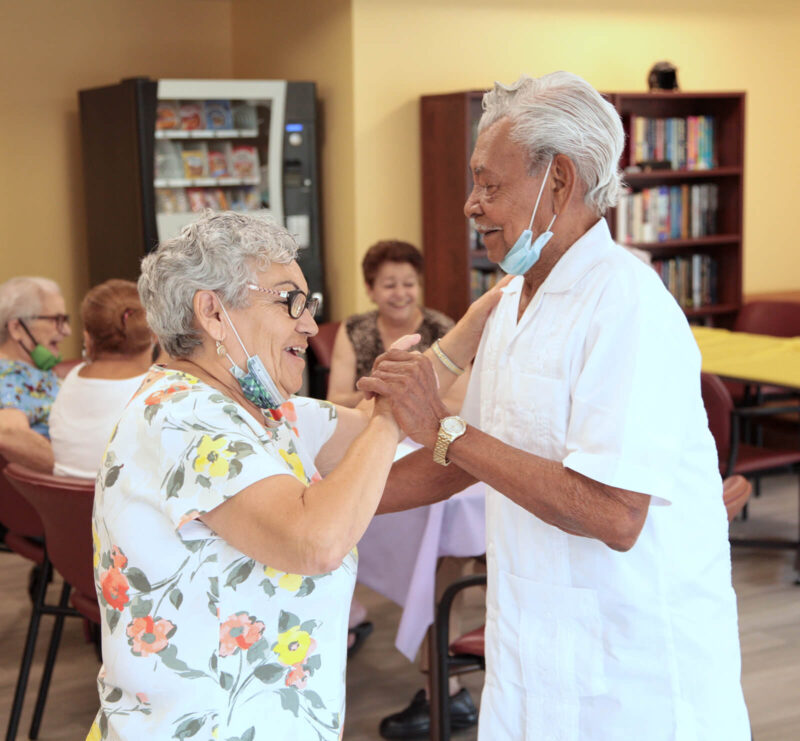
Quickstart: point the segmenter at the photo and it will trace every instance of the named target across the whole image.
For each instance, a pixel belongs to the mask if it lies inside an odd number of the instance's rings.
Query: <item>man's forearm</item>
[[[433,462],[431,451],[426,448],[422,448],[396,461],[393,465],[376,514],[401,511],[441,501],[475,483],[477,479],[455,465],[445,467]]]
[[[647,495],[607,486],[566,468],[558,461],[552,461],[513,447],[473,427],[469,427],[467,433],[451,444],[447,458],[475,478],[485,482],[542,520],[572,534],[598,539],[616,550],[627,550],[634,544],[643,525],[650,499]]]
[[[40,434],[30,429],[24,430],[17,429],[3,431],[0,435],[0,452],[7,461],[18,463],[34,470],[49,474],[53,472],[54,460],[52,446],[49,440]]]

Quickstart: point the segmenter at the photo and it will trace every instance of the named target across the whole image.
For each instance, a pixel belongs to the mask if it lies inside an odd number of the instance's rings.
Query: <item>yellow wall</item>
[[[667,58],[679,67],[679,83],[686,90],[744,90],[748,91],[745,190],[745,291],[752,292],[800,287],[800,262],[796,258],[794,213],[800,189],[800,152],[794,143],[800,111],[800,3],[795,0],[671,0],[667,3],[644,0],[506,0],[353,0],[355,93],[355,137],[356,241],[360,255],[376,239],[395,236],[419,243],[421,239],[418,99],[421,94],[489,87],[495,79],[511,83],[522,71],[535,76],[562,68],[582,75],[599,90],[644,90],[646,74],[653,62]],[[360,309],[369,305],[357,275],[353,277]]]
[[[353,175],[353,92],[352,29],[350,0],[294,0],[284,3],[268,3],[263,0],[236,0],[233,4],[233,68],[236,77],[308,80],[316,81],[321,115],[321,161],[324,259],[325,263],[326,298],[332,316],[340,317],[353,311],[352,290],[353,275],[359,270],[360,254],[355,238],[355,215],[356,203]]]
[[[374,240],[393,236],[421,242],[418,101],[421,94],[486,87],[495,79],[512,82],[522,71],[537,75],[557,69],[573,70],[601,89],[643,90],[646,72],[654,61],[667,58],[679,66],[679,81],[685,90],[744,89],[748,94],[745,195],[745,292],[800,288],[791,221],[798,192],[800,154],[793,141],[800,113],[800,2],[789,0],[673,0],[602,0],[559,0],[293,0],[27,0],[23,2],[0,1],[0,63],[2,67],[0,130],[0,220],[4,227],[0,280],[19,274],[43,274],[60,281],[73,314],[87,286],[85,235],[76,91],[131,76],[288,78],[316,80],[322,105],[322,194],[328,295],[334,319],[370,306],[360,278],[360,258]],[[80,345],[73,341],[64,350],[73,355]]]
[[[114,83],[125,77],[228,77],[232,76],[230,3],[218,0],[30,0],[20,1],[1,0],[0,21],[0,102],[0,223],[3,227],[0,281],[16,275],[38,274],[53,278],[62,286],[70,313],[77,316],[79,302],[88,287],[83,189],[78,114],[78,89]],[[75,356],[81,347],[77,334],[63,346],[65,356]]]

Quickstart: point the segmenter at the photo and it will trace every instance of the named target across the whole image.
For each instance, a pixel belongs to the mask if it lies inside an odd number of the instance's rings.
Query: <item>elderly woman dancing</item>
[[[206,215],[144,260],[139,287],[149,324],[172,360],[167,367],[154,367],[124,412],[108,446],[98,478],[94,520],[96,581],[103,614],[103,667],[98,678],[101,706],[89,739],[197,738],[243,739],[340,739],[344,720],[344,679],[348,610],[357,568],[356,544],[377,507],[400,433],[385,401],[366,402],[354,410],[291,395],[301,387],[307,339],[318,331],[313,316],[316,306],[295,258],[297,247],[286,230],[251,215],[224,213]],[[487,296],[456,329],[465,356],[474,354],[481,328],[496,298]],[[442,372],[442,389],[451,381]]]

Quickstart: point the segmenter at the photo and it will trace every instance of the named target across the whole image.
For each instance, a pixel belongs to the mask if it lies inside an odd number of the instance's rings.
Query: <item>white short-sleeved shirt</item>
[[[485,329],[462,412],[467,420],[510,445],[554,461],[602,483],[651,495],[651,506],[637,544],[628,552],[615,552],[598,540],[570,535],[547,524],[487,486],[487,674],[481,709],[480,738],[488,740],[612,741],[744,741],[751,736],[740,683],[740,653],[725,512],[715,450],[700,393],[700,357],[684,315],[653,271],[613,242],[602,219],[564,253],[517,322],[522,277],[511,281]]]
[[[128,402],[142,383],[146,374],[124,379],[106,379],[82,377],[78,374],[86,364],[82,363],[72,369],[63,381],[50,413],[50,435],[55,461],[53,473],[57,475],[87,478],[94,478],[99,470],[105,449],[112,431]]]
[[[237,739],[250,741],[339,739],[344,720],[346,641],[349,605],[355,580],[357,556],[354,549],[334,572],[317,575],[286,574],[250,559],[216,535],[197,518],[255,482],[274,475],[293,475],[307,485],[320,479],[313,460],[337,427],[335,411],[329,403],[295,397],[281,407],[282,424],[268,431],[239,404],[190,375],[154,368],[123,414],[107,448],[97,482],[94,517],[96,587],[102,615],[103,666],[98,679],[101,707],[88,738],[133,741],[174,738]]]

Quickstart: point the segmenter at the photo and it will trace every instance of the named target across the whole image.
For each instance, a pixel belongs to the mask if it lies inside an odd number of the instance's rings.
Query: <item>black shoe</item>
[[[368,621],[360,622],[356,627],[348,629],[348,634],[354,636],[354,642],[347,648],[347,658],[349,659],[353,657],[363,644],[366,639],[373,631],[373,623]]]
[[[385,717],[381,722],[379,728],[380,735],[387,739],[424,738],[430,734],[430,705],[424,690],[418,690],[408,707],[397,713]],[[466,688],[462,688],[458,693],[450,698],[450,724],[451,732],[466,729],[476,725],[478,718],[478,712]]]

